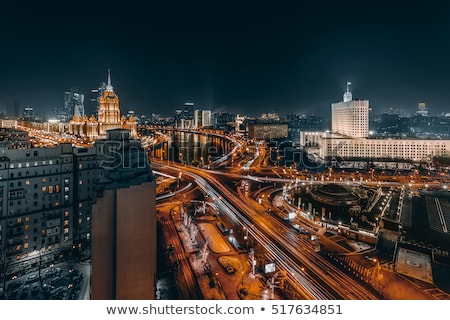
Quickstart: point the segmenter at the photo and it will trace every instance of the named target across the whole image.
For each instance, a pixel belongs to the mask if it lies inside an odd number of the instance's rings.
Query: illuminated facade
[[[105,138],[107,130],[116,129],[128,129],[131,131],[132,137],[136,137],[137,133],[137,124],[133,116],[128,119],[120,114],[119,99],[111,83],[110,71],[108,69],[108,81],[105,89],[102,95],[99,99],[98,120],[92,115],[89,119],[86,115],[82,116],[74,116],[69,125],[69,132],[78,136],[93,139]]]
[[[347,84],[347,90],[344,94],[342,102],[334,103],[331,106],[331,116],[332,118],[331,131],[346,136],[356,138],[367,138],[369,131],[369,100],[353,100],[352,95],[349,89],[350,81]]]
[[[200,110],[198,109],[194,111],[194,128],[202,128],[209,127],[212,125],[211,122],[211,111],[209,110]]]
[[[377,159],[399,159],[417,161],[429,161],[436,156],[441,157],[450,156],[450,140],[426,139],[381,139],[359,138],[351,138],[338,134],[323,132],[300,132],[300,144],[307,147],[312,151],[322,158],[326,159],[336,157],[348,158]]]
[[[95,149],[74,148],[69,144],[62,144],[53,148],[42,148],[12,149],[0,148],[2,155],[0,159],[0,251],[0,274],[15,275],[30,271],[40,265],[44,267],[50,264],[61,260],[64,255],[74,250],[82,250],[90,243],[91,205],[95,196],[95,186],[97,174],[97,170]]]
[[[268,123],[248,123],[248,136],[253,139],[262,140],[267,140],[282,138],[286,138],[288,135],[288,124]]]
[[[417,161],[429,161],[436,156],[450,156],[450,140],[434,139],[416,139],[412,138],[406,139],[384,139],[368,138],[369,126],[369,100],[354,101],[348,87],[351,83],[347,83],[347,90],[344,96],[343,102],[335,103],[331,105],[332,121],[332,128],[331,132],[309,132],[305,131],[300,133],[300,144],[308,148],[310,152],[314,153],[324,159],[329,159],[335,157],[349,158],[378,159],[399,159]]]

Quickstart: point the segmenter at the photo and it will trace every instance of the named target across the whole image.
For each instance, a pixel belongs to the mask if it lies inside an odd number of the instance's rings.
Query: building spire
[[[343,102],[347,102],[352,101],[352,94],[349,89],[349,88],[351,84],[351,82],[347,81],[346,91],[343,96]]]
[[[113,88],[111,82],[110,68],[108,68],[108,83],[107,81],[106,91],[113,91]]]

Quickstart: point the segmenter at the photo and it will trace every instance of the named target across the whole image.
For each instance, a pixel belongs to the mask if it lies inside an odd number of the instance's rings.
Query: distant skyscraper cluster
[[[190,102],[186,102],[183,108],[177,109],[175,110],[174,123],[175,127],[181,129],[207,128],[212,126],[212,115],[210,110],[206,110],[196,109],[194,111],[194,103]]]
[[[72,117],[76,116],[82,117],[85,115],[84,104],[84,95],[78,92],[78,89],[72,88],[64,93],[64,104],[60,111],[57,115],[57,119],[63,122],[68,122]]]

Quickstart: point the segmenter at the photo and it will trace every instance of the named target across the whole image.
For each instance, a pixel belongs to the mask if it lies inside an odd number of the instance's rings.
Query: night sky
[[[353,98],[368,99],[375,114],[388,107],[403,107],[412,112],[420,101],[426,102],[433,114],[450,111],[450,1],[411,1],[392,1],[273,1],[212,1],[206,2],[146,1],[103,1],[99,4],[79,1],[60,1],[58,5],[46,5],[39,2],[2,5],[0,24],[0,112],[6,100],[17,99],[21,108],[32,105],[38,113],[46,114],[63,104],[64,91],[76,86],[85,95],[107,78],[107,69],[111,67],[112,83],[119,97],[122,113],[131,108],[139,114],[159,113],[169,116],[187,100],[202,108],[258,116],[265,112],[275,111],[283,116],[288,112],[329,115],[330,104],[341,100],[347,81],[352,81]]]

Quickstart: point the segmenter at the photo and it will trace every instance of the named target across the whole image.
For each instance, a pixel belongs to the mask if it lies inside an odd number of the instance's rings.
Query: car
[[[39,276],[38,274],[34,274],[32,275],[28,277],[27,276],[26,283],[31,283],[35,282],[39,280]]]
[[[47,284],[44,284],[42,287],[42,291],[46,293],[50,293],[51,291],[55,289],[55,287],[51,285]]]
[[[63,279],[61,276],[56,276],[50,280],[50,284],[53,285],[54,285]]]
[[[50,292],[50,296],[54,299],[63,299],[68,290],[68,288],[63,286],[61,286],[55,289]]]
[[[54,269],[48,269],[46,270],[45,270],[44,274],[44,278],[46,279],[51,278],[56,275],[56,270]]]

